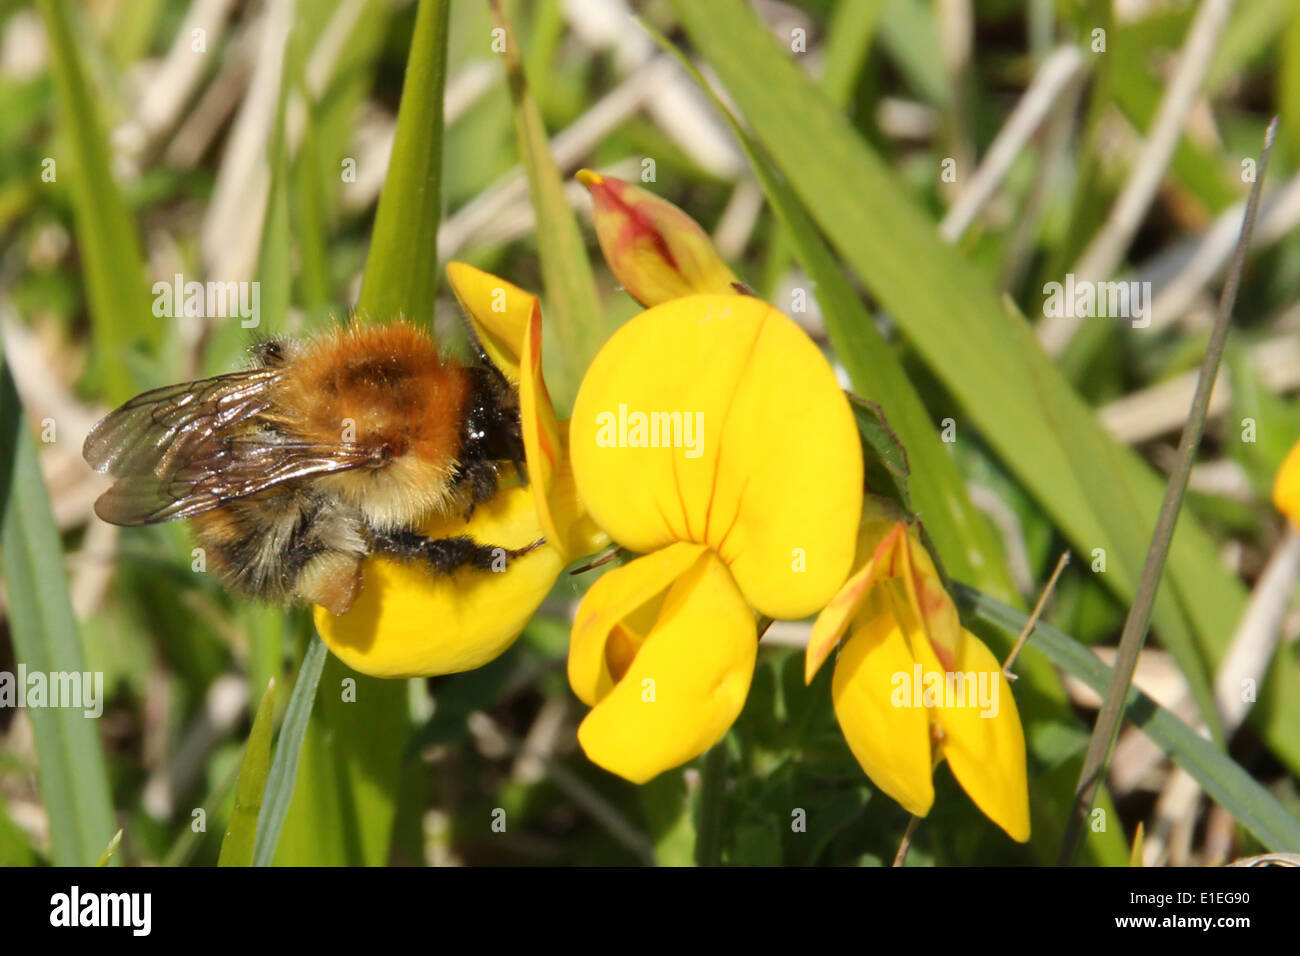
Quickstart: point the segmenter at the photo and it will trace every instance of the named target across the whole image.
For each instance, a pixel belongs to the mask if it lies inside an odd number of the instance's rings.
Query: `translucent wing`
[[[97,470],[114,475],[115,483],[94,505],[101,519],[118,525],[143,525],[192,516],[289,481],[360,467],[383,464],[386,449],[346,443],[326,444],[301,440],[283,427],[272,412],[273,389],[284,373],[278,368],[259,368],[158,389],[142,394],[111,413],[90,431],[82,451],[86,461]]]

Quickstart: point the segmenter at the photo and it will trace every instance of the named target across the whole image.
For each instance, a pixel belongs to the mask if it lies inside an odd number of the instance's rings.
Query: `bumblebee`
[[[234,590],[269,601],[318,603],[336,614],[347,613],[361,589],[363,560],[372,553],[422,563],[434,574],[449,575],[461,567],[498,568],[531,552],[542,540],[518,549],[504,549],[464,536],[428,538],[417,529],[433,515],[469,514],[497,491],[501,466],[511,464],[524,479],[517,390],[479,347],[479,364],[464,364],[441,354],[428,334],[403,320],[382,324],[346,324],[311,339],[264,341],[254,348],[254,364],[249,369],[145,392],[113,411],[91,430],[82,449],[86,463],[116,480],[94,505],[98,517],[124,527],[188,518],[210,566]]]

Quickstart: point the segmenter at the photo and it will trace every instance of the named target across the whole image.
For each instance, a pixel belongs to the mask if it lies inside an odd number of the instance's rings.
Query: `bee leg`
[[[307,560],[300,573],[294,589],[297,595],[311,603],[323,606],[336,615],[345,614],[351,607],[360,592],[362,584],[361,560],[354,555],[339,551],[323,551]]]
[[[464,517],[467,522],[472,516],[478,504],[488,500],[496,494],[498,487],[498,473],[494,463],[486,459],[475,459],[462,466],[461,470],[457,477],[457,483],[467,486],[469,493],[469,502]]]
[[[460,568],[468,566],[482,570],[503,571],[515,560],[526,555],[542,545],[545,539],[539,539],[522,548],[508,549],[497,546],[481,544],[465,535],[433,539],[405,529],[378,534],[373,542],[375,551],[409,561],[423,560],[439,575],[449,575]]]

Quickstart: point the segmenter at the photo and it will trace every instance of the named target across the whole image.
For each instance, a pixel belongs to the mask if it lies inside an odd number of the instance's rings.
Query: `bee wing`
[[[270,406],[270,388],[279,379],[279,371],[261,368],[158,388],[134,397],[91,428],[83,447],[83,457],[95,470],[117,476],[166,471],[171,460],[184,459],[192,448],[210,439],[213,434],[253,418]]]
[[[302,441],[274,427],[275,423],[266,415],[271,405],[271,390],[283,374],[279,369],[261,368],[148,391],[120,407],[91,429],[82,451],[91,467],[115,476],[115,484],[96,501],[95,511],[103,520],[120,525],[142,525],[193,516],[291,480],[382,463],[382,450],[349,443],[327,444]]]

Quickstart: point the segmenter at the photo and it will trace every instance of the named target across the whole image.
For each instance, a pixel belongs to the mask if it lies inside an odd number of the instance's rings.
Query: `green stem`
[[[1191,409],[1180,442],[1176,463],[1167,488],[1135,596],[1122,632],[1114,668],[1085,757],[1072,810],[1057,864],[1069,865],[1075,854],[1098,787],[1105,774],[1139,656],[1146,637],[1151,613],[1197,449],[1200,444],[1232,312],[1258,208],[1262,183],[1277,125],[1276,117],[1269,125],[1255,181],[1251,189],[1238,242],[1221,296],[1212,335],[1201,367]]]
[[[695,858],[697,866],[716,866],[722,864],[722,825],[724,814],[725,777],[727,757],[725,737],[705,754],[701,781],[699,825],[697,829]]]

